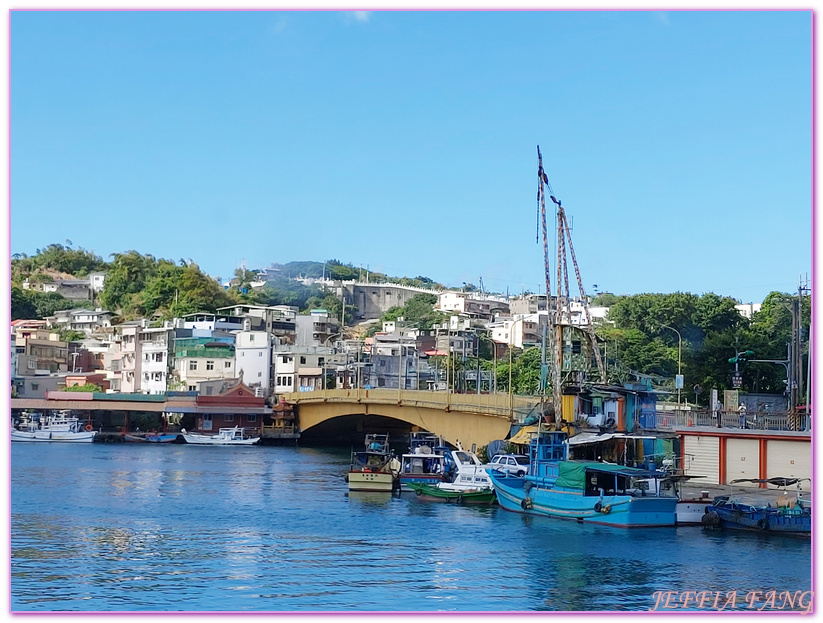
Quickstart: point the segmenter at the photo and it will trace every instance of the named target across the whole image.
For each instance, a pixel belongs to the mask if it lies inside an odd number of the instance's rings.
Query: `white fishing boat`
[[[233,428],[220,428],[217,434],[211,435],[195,433],[190,433],[182,428],[181,433],[186,443],[196,445],[251,445],[257,443],[261,437],[248,437],[246,434],[246,429],[241,427],[235,427]]]
[[[91,424],[85,422],[76,417],[72,417],[64,412],[58,412],[58,414],[42,417],[38,420],[24,416],[18,424],[10,432],[10,441],[27,442],[81,442],[89,443],[93,441],[97,432],[93,430]]]

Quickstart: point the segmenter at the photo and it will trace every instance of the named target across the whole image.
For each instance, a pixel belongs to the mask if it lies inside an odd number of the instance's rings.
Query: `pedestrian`
[[[740,427],[745,429],[749,427],[747,426],[746,413],[746,405],[743,403],[741,403],[738,408],[738,412],[740,417]]]

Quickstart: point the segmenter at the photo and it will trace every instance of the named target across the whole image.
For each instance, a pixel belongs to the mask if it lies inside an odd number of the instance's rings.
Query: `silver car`
[[[527,473],[529,468],[529,457],[524,455],[506,454],[502,455],[495,455],[490,463],[490,467],[514,476],[521,477]]]

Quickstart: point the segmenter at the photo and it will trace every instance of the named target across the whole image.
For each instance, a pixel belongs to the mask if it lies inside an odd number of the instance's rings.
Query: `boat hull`
[[[533,486],[527,491],[525,478],[502,477],[492,475],[498,502],[505,510],[531,515],[536,515],[625,528],[646,527],[666,527],[675,525],[677,497],[636,497],[625,495],[606,496],[602,499],[596,496],[584,496],[583,492],[566,489],[550,489]]]
[[[348,487],[350,491],[393,492],[395,478],[391,472],[368,472],[352,470],[347,473]]]
[[[706,500],[702,501],[690,501],[682,500],[677,503],[676,510],[676,519],[677,525],[701,525],[707,502]]]
[[[145,441],[149,443],[170,443],[176,441],[178,437],[178,434],[168,434],[146,435]]]
[[[772,533],[811,537],[811,513],[809,509],[796,508],[792,509],[774,509],[748,506],[744,507],[733,505],[731,507],[711,505],[706,508],[706,516],[716,512],[720,527],[729,529],[750,531],[764,533]]]
[[[187,444],[196,445],[222,446],[247,445],[252,445],[258,442],[260,438],[258,437],[243,439],[232,439],[216,438],[207,436],[203,436],[184,434],[183,437]]]
[[[468,490],[450,490],[425,484],[415,483],[411,483],[409,486],[421,500],[450,503],[465,504],[486,505],[493,504],[496,499],[494,489]]]
[[[12,430],[10,437],[11,441],[16,442],[59,442],[82,443],[92,443],[98,431],[83,431],[79,432],[63,431],[22,431]]]
[[[402,474],[400,477],[401,486],[406,490],[412,490],[411,484],[423,484],[433,486],[437,486],[437,484],[444,481],[442,474]]]

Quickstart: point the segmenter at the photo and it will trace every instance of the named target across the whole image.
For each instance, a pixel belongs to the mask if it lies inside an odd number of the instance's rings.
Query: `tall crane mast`
[[[592,321],[587,298],[582,280],[571,237],[571,230],[561,201],[555,197],[542,163],[542,154],[538,145],[538,188],[537,197],[543,241],[547,304],[547,310],[549,314],[549,333],[551,345],[549,350],[552,360],[551,371],[553,383],[553,407],[558,420],[562,411],[561,397],[562,391],[561,365],[562,353],[562,327],[571,325],[570,296],[566,244],[574,269],[586,320],[585,330],[597,365],[601,383],[606,383],[606,375]],[[551,307],[551,285],[546,208],[547,188],[549,197],[556,207],[557,229],[557,248],[556,271],[557,295],[555,299],[553,314]]]

